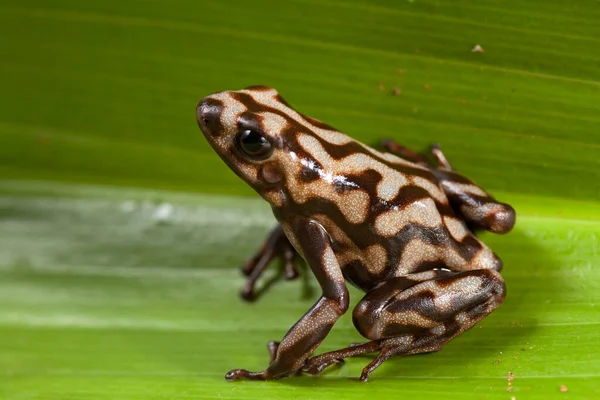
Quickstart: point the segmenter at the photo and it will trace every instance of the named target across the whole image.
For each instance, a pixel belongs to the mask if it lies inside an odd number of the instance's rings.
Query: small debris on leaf
[[[484,53],[485,50],[478,44],[474,46],[471,51],[475,53]]]
[[[160,222],[164,222],[170,219],[174,211],[174,206],[169,203],[163,203],[157,207],[153,215],[154,220]]]
[[[568,388],[564,385],[560,385],[560,391],[564,393],[567,392],[568,392]]]
[[[513,381],[515,376],[513,372],[509,372],[507,376],[507,385],[508,385],[506,389],[507,392],[511,392],[512,391],[512,387]]]

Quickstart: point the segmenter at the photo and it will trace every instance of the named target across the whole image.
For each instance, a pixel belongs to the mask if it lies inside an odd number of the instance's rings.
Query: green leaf
[[[0,397],[10,399],[331,398],[588,399],[600,396],[600,271],[600,162],[600,55],[600,9],[596,1],[420,1],[231,1],[227,2],[112,0],[103,2],[7,0],[0,4],[0,86],[0,348]],[[297,377],[275,382],[225,382],[222,375],[231,368],[265,369],[268,361],[265,343],[279,339],[313,302],[319,291],[311,275],[292,282],[276,282],[255,305],[243,303],[238,296],[243,280],[237,268],[257,247],[274,222],[268,208],[214,155],[196,126],[194,108],[200,97],[218,90],[241,88],[253,84],[273,85],[294,107],[370,144],[389,136],[417,150],[438,141],[455,167],[516,208],[519,217],[515,230],[506,236],[483,235],[483,239],[503,260],[508,296],[502,307],[436,354],[392,359],[379,368],[367,385],[354,381],[370,358],[355,358],[319,377]],[[341,319],[319,350],[327,352],[361,340],[348,315]],[[351,290],[353,303],[363,294]],[[470,51],[478,43],[484,53]]]

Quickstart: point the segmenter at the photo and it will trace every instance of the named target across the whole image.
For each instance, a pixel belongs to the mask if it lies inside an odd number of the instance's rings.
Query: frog
[[[380,150],[363,143],[321,121],[298,112],[275,89],[265,86],[250,86],[244,89],[222,91],[205,96],[197,105],[196,114],[199,127],[209,144],[226,165],[268,203],[278,224],[258,251],[242,268],[249,278],[242,295],[252,299],[255,281],[275,257],[283,259],[287,279],[298,276],[297,262],[300,257],[316,279],[321,292],[319,298],[279,341],[267,342],[271,360],[264,370],[256,372],[236,368],[226,373],[226,380],[270,380],[304,374],[318,375],[329,366],[344,363],[345,358],[377,353],[360,375],[360,381],[368,381],[370,374],[383,363],[393,357],[435,352],[493,312],[506,298],[506,286],[501,273],[503,264],[499,257],[478,238],[479,230],[502,234],[511,231],[517,219],[513,206],[498,201],[471,180],[455,171],[438,145],[432,145],[428,154],[423,155],[391,139],[382,140]],[[352,320],[357,331],[368,341],[317,355],[313,354],[335,324],[350,308],[349,284],[365,292],[352,311]]]

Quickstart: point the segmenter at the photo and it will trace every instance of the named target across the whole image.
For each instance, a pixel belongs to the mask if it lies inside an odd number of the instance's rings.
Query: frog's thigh
[[[410,354],[438,350],[448,341],[468,329],[491,312],[505,299],[505,284],[499,273],[493,270],[475,270],[460,272],[446,272],[428,280],[422,281],[411,286],[406,285],[411,280],[406,277],[393,278],[381,284],[366,294],[353,310],[353,321],[360,334],[371,340],[391,339],[380,341],[383,346],[397,348],[395,354]]]

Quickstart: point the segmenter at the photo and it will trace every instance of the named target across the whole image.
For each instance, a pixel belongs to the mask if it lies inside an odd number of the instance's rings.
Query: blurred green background
[[[255,1],[129,0],[99,2],[7,0],[0,3],[0,367],[0,398],[15,399],[327,398],[401,397],[480,399],[586,399],[600,397],[600,320],[597,308],[600,303],[600,129],[600,3],[594,0],[470,1],[454,0],[374,1],[259,0]],[[214,155],[195,124],[195,104],[208,93],[258,84],[273,86],[296,108],[370,144],[386,136],[419,150],[434,142],[440,143],[453,166],[518,210],[518,226],[509,236],[483,238],[504,260],[509,297],[498,311],[435,355],[393,359],[376,371],[367,385],[353,381],[369,358],[355,359],[319,378],[303,377],[268,383],[226,383],[222,375],[231,368],[263,369],[267,364],[266,341],[280,338],[319,295],[311,278],[276,284],[257,304],[243,304],[236,295],[243,281],[237,269],[273,224],[268,208]],[[349,318],[343,318],[321,348],[329,351],[360,339]],[[478,43],[485,52],[471,52]]]

